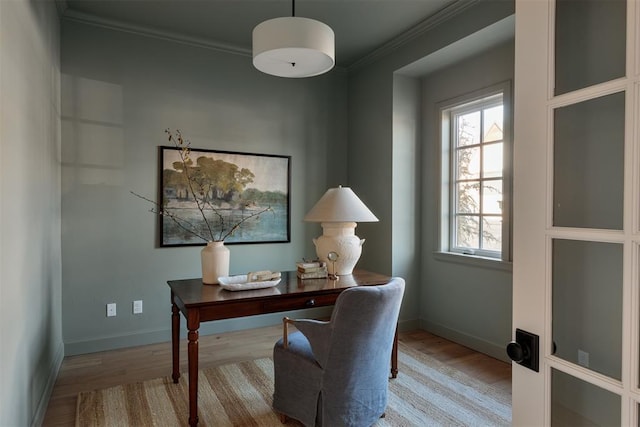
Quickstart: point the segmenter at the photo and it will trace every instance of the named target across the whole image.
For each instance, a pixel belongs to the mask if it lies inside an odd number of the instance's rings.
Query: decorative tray
[[[223,277],[218,278],[219,283],[222,288],[231,291],[237,291],[257,289],[267,288],[276,286],[281,281],[281,277],[273,280],[261,281],[247,282],[248,275],[244,274],[244,275],[229,276]]]

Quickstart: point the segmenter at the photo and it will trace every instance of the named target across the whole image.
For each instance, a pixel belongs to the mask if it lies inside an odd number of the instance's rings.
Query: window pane
[[[458,146],[462,146],[480,143],[480,111],[470,113],[461,115],[458,116],[457,124]]]
[[[497,141],[503,139],[503,106],[500,105],[495,107],[489,108],[484,110],[484,116],[483,127],[484,131],[483,140],[485,142]]]
[[[502,214],[503,191],[502,190],[502,180],[494,180],[490,181],[484,181],[482,192],[483,201],[482,214]]]
[[[488,217],[484,216],[483,219],[482,248],[486,250],[501,251],[502,231],[502,221],[501,217]]]
[[[476,179],[480,177],[480,147],[476,147],[457,150],[457,180],[468,179]]]
[[[449,162],[447,169],[451,170],[451,182],[448,186],[449,192],[448,217],[449,249],[467,254],[476,254],[484,256],[498,257],[502,250],[503,242],[503,226],[504,176],[504,152],[505,146],[503,128],[505,124],[502,93],[495,93],[482,99],[473,99],[468,103],[459,105],[447,111],[450,122],[443,120],[442,124],[453,123],[449,145],[443,152],[448,154],[442,160]]]
[[[472,182],[463,182],[458,184],[457,202],[456,213],[480,213],[480,200],[479,181],[474,181]]]
[[[457,239],[456,243],[456,247],[479,248],[479,226],[478,217],[474,216],[456,216],[456,235]]]
[[[501,177],[503,173],[503,143],[494,143],[483,146],[483,177],[486,178]]]

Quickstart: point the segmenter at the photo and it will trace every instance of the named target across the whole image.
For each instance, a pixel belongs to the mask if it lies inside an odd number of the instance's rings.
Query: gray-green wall
[[[420,209],[420,180],[415,178],[420,175],[420,146],[422,103],[420,84],[418,79],[398,75],[394,77],[393,91],[392,138],[392,170],[391,177],[393,185],[393,191],[391,196],[392,240],[393,249],[391,270],[394,275],[404,277],[409,286],[402,310],[402,318],[407,319],[402,326],[406,329],[419,327],[417,320],[419,316],[419,302],[415,295],[421,291],[415,284],[419,282],[418,266],[421,258],[420,237],[419,233],[421,220]]]
[[[479,70],[468,69],[468,64],[459,63],[444,71],[431,73],[427,76],[406,76],[401,73],[406,67],[431,55],[442,55],[443,49],[513,14],[513,3],[505,1],[481,1],[454,16],[443,25],[438,25],[384,55],[349,71],[349,182],[377,215],[391,220],[379,224],[358,226],[368,231],[375,226],[375,233],[370,233],[360,264],[370,268],[389,269],[393,274],[409,278],[403,313],[406,319],[415,319],[418,326],[505,360],[504,346],[511,338],[511,271],[436,261],[433,252],[437,247],[436,224],[439,194],[435,187],[439,169],[433,156],[439,142],[432,134],[438,129],[431,120],[436,102],[486,86],[488,80],[496,83],[513,77],[513,44],[496,54],[501,65]],[[417,107],[411,88],[422,88],[422,100]],[[401,160],[412,156],[417,159],[418,164],[405,165]],[[417,237],[417,245],[411,238],[399,239],[400,235]],[[420,138],[412,143],[409,136],[412,132]],[[443,80],[450,73],[456,74],[457,79]],[[421,123],[412,124],[417,114],[421,117]],[[415,203],[416,193],[420,202]],[[428,95],[429,90],[438,91]]]
[[[499,262],[478,260],[477,264],[471,265],[467,262],[460,262],[457,256],[444,256],[439,253],[439,239],[440,213],[438,200],[441,194],[440,181],[440,137],[439,133],[440,113],[437,104],[483,88],[513,80],[514,67],[514,45],[512,41],[481,53],[460,63],[446,68],[423,78],[423,97],[425,106],[423,142],[425,149],[423,153],[424,170],[423,181],[423,260],[421,274],[424,286],[421,296],[421,321],[425,328],[494,356],[506,359],[504,347],[511,337],[512,277],[510,266]]]
[[[54,2],[14,1],[0,1],[0,427],[39,425],[42,421],[63,355],[61,308],[60,194],[59,137],[60,124],[59,61],[59,28]]]
[[[0,1],[1,205],[0,336],[0,426],[40,424],[63,355],[169,340],[169,299],[166,279],[200,276],[198,248],[155,248],[156,221],[145,203],[130,194],[130,189],[152,197],[157,193],[157,145],[166,145],[163,129],[180,127],[198,148],[292,155],[292,240],[290,244],[232,245],[231,273],[241,273],[253,268],[290,269],[297,258],[314,255],[311,238],[321,233],[319,225],[302,223],[302,217],[329,186],[349,184],[382,221],[358,226],[357,234],[367,240],[359,266],[408,278],[408,287],[401,317],[402,325],[434,328],[455,339],[486,343],[490,352],[510,336],[510,273],[441,263],[433,259],[433,170],[427,113],[432,107],[425,88],[435,79],[402,75],[398,71],[513,13],[512,1],[481,1],[460,14],[405,43],[389,46],[348,70],[338,70],[314,79],[288,80],[263,75],[253,69],[250,57],[63,20],[60,42],[57,16],[51,2]],[[280,315],[212,323],[203,328],[203,334],[278,323]],[[132,316],[130,304],[135,298],[144,300],[144,315]],[[118,317],[105,318],[105,303],[118,303]],[[451,277],[475,285],[467,289]],[[439,93],[442,97],[454,96],[454,91]]]
[[[154,199],[157,193],[157,146],[167,144],[164,128],[181,129],[194,148],[215,149],[291,156],[291,243],[276,244],[231,245],[231,275],[256,270],[291,270],[300,258],[316,256],[311,240],[322,232],[319,225],[303,223],[302,218],[328,187],[346,183],[347,108],[346,72],[338,70],[312,79],[284,79],[262,74],[253,68],[250,57],[64,20],[62,27],[62,226],[63,327],[66,355],[169,340],[170,304],[167,280],[200,277],[200,247],[156,248],[157,224],[148,204],[130,194],[130,190]],[[282,314],[231,320],[203,325],[202,334],[279,323]],[[117,304],[117,317],[105,317],[105,305],[113,301]],[[143,300],[144,314],[132,315],[133,300]]]

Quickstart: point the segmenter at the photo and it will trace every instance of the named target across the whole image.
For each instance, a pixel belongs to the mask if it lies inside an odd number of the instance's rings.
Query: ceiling
[[[253,28],[262,21],[272,18],[291,15],[292,3],[288,0],[56,0],[64,18],[99,24],[126,30],[198,41],[213,47],[241,53],[250,54]],[[334,30],[336,42],[336,65],[347,68],[371,54],[378,48],[399,38],[409,30],[419,28],[456,8],[465,7],[476,0],[296,0],[295,5],[295,15],[314,19],[324,22]]]

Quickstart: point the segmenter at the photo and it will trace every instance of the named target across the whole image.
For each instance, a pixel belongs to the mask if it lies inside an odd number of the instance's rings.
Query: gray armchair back
[[[337,300],[330,320],[326,322],[311,320],[293,320],[298,331],[290,334],[286,348],[283,339],[275,343],[274,352],[275,387],[273,405],[275,412],[298,420],[306,426],[370,426],[378,420],[386,408],[392,346],[405,285],[403,278],[393,278],[388,284],[377,286],[360,286],[348,289],[341,293]]]

